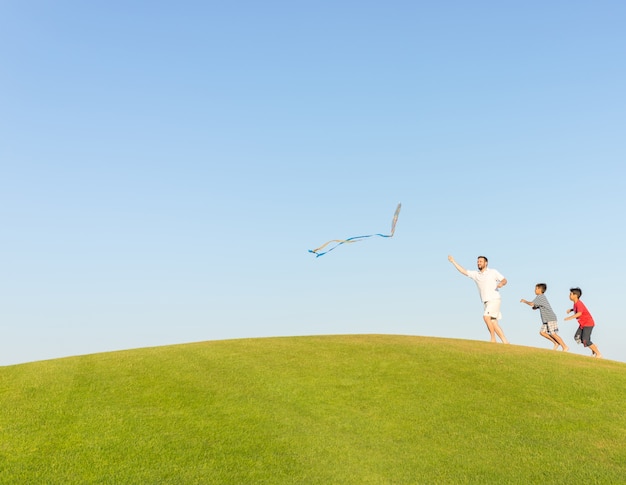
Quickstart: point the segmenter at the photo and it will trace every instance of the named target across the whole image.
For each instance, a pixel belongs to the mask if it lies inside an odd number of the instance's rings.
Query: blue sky
[[[532,298],[535,283],[547,282],[547,295],[561,320],[569,306],[569,287],[578,285],[597,325],[593,337],[605,357],[626,362],[623,304],[626,129],[626,4],[620,1],[275,2],[9,1],[0,4],[0,220],[3,235],[0,286],[0,365],[115,350],[219,339],[297,335],[382,333],[488,340],[476,287],[446,260],[449,253],[470,270],[481,253],[510,281],[503,291],[503,329],[512,344],[551,348],[539,334],[540,316],[518,301]],[[393,239],[372,238],[317,258],[306,251],[332,239],[389,231],[393,212],[399,201],[403,207]],[[560,321],[561,334],[574,353],[590,354],[572,342],[577,323]]]

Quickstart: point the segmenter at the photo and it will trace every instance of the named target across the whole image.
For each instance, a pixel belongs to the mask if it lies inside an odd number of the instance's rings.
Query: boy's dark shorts
[[[576,332],[574,338],[577,343],[583,343],[584,347],[588,347],[594,343],[591,340],[591,335],[593,327],[588,326],[586,327],[579,327]]]

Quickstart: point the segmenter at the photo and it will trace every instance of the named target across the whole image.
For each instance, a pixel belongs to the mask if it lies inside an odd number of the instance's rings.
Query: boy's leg
[[[582,342],[582,328],[579,327],[576,331],[574,335],[574,339],[577,344],[581,344]]]
[[[569,349],[569,347],[565,344],[563,340],[557,333],[552,333],[551,336],[557,344],[561,346],[563,350],[563,351],[567,352]]]
[[[555,350],[558,348],[559,344],[550,334],[543,330],[541,330],[540,333],[541,336],[549,340],[553,345],[553,350]]]
[[[603,357],[600,353],[596,345],[595,344],[591,344],[587,347],[592,350],[593,354],[596,358],[603,358]]]
[[[550,336],[552,340],[556,343],[555,350],[560,346],[562,347],[563,351],[567,351],[570,349],[564,343],[560,336],[558,334],[558,325],[557,321],[551,321],[544,324],[545,329]]]
[[[581,332],[581,336],[582,340],[584,346],[589,348],[592,352],[594,357],[603,358],[596,346],[591,340],[591,335],[594,327],[583,327]]]

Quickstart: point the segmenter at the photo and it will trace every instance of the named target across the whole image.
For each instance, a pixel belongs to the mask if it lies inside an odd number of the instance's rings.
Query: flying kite
[[[366,235],[353,237],[343,240],[332,240],[327,242],[321,246],[313,250],[309,250],[309,252],[314,254],[319,257],[333,250],[339,246],[343,244],[358,242],[363,239],[371,237],[376,236],[387,238],[393,237],[395,230],[396,225],[401,208],[401,204],[399,203],[395,211],[392,222],[390,235],[380,234],[381,233]],[[329,249],[325,251],[321,252],[320,251],[331,243],[337,243]]]

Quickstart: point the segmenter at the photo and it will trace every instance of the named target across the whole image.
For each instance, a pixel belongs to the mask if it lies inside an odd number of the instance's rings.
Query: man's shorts
[[[550,335],[555,334],[557,334],[559,330],[558,327],[557,321],[552,321],[550,322],[544,323],[541,327],[541,332],[544,332]]]
[[[591,335],[593,328],[588,326],[586,327],[579,327],[576,332],[574,338],[577,343],[583,343],[584,347],[588,347],[594,343],[591,340]]]
[[[501,300],[499,299],[495,299],[488,301],[484,302],[484,316],[489,316],[493,319],[501,320],[502,316],[500,312]]]

